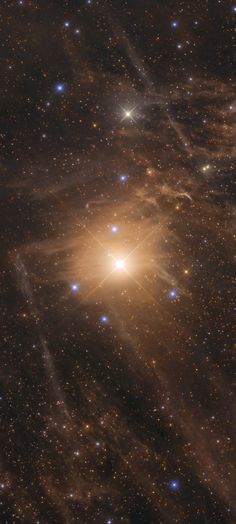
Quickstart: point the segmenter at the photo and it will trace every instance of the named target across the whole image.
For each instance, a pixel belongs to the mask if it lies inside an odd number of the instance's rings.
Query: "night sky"
[[[235,205],[234,183],[236,167],[236,1],[216,0],[1,0],[1,98],[1,289],[0,446],[0,524],[236,524],[235,430],[235,374],[233,332]]]

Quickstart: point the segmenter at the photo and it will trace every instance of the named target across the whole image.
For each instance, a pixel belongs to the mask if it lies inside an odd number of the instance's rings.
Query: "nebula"
[[[0,491],[0,523],[51,524],[175,524],[233,524],[236,520],[235,481],[235,350],[233,341],[235,204],[234,179],[236,156],[234,35],[236,10],[230,3],[173,2],[101,0],[70,2],[24,0],[4,3],[2,10],[4,20],[2,61],[4,69],[2,84],[2,234],[3,254],[1,266],[3,318],[0,407],[2,419],[1,432],[2,457]]]

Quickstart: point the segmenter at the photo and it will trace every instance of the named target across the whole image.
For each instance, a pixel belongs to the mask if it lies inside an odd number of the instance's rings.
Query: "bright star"
[[[133,121],[133,118],[132,114],[134,110],[135,109],[130,109],[132,110],[124,110],[124,118],[122,119],[132,119]]]
[[[130,109],[127,109],[123,107],[121,107],[123,114],[123,118],[120,120],[122,121],[126,119],[128,119],[132,121],[134,121],[134,112],[136,108],[134,107]]]
[[[120,270],[124,270],[125,268],[125,260],[121,259],[119,259],[115,261],[115,269]]]
[[[178,25],[178,21],[175,20],[171,22],[171,27],[176,28]]]
[[[177,294],[176,290],[172,289],[174,290],[170,290],[169,293],[169,297],[172,298],[176,298]]]
[[[118,231],[118,227],[116,225],[112,225],[114,226],[111,226],[111,229],[112,233],[117,233]]]

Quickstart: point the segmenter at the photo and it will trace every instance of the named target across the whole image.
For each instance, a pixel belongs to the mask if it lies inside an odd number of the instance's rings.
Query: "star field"
[[[1,425],[0,524],[236,524],[235,473],[235,347],[233,340],[236,136],[236,6],[232,1],[78,0],[2,0],[1,79],[1,166],[2,178],[1,223],[2,256],[1,260],[2,328],[0,407]]]

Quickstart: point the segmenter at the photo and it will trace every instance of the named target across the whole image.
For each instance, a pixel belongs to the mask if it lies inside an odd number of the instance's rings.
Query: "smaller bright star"
[[[116,225],[112,225],[111,228],[112,233],[117,233],[118,231],[118,227]]]
[[[170,293],[168,293],[170,298],[176,298],[177,294],[176,290],[174,289],[173,289],[168,292]]]
[[[122,174],[120,175],[119,176],[119,180],[123,183],[125,183],[127,181],[128,177],[128,175],[126,174]]]
[[[71,285],[71,289],[74,293],[75,292],[79,290],[79,284],[77,283],[72,283]]]
[[[63,93],[65,89],[65,87],[64,83],[57,83],[55,86],[55,91],[58,93]]]
[[[65,21],[64,23],[64,27],[68,28],[70,26],[70,22],[69,21]]]
[[[175,491],[179,489],[180,485],[180,484],[179,480],[173,480],[168,483],[170,484],[168,484],[170,489]]]
[[[108,316],[104,315],[103,314],[100,318],[101,323],[106,324],[110,321],[109,320]]]
[[[171,27],[173,28],[177,28],[178,26],[178,21],[177,20],[173,20],[171,23]]]

